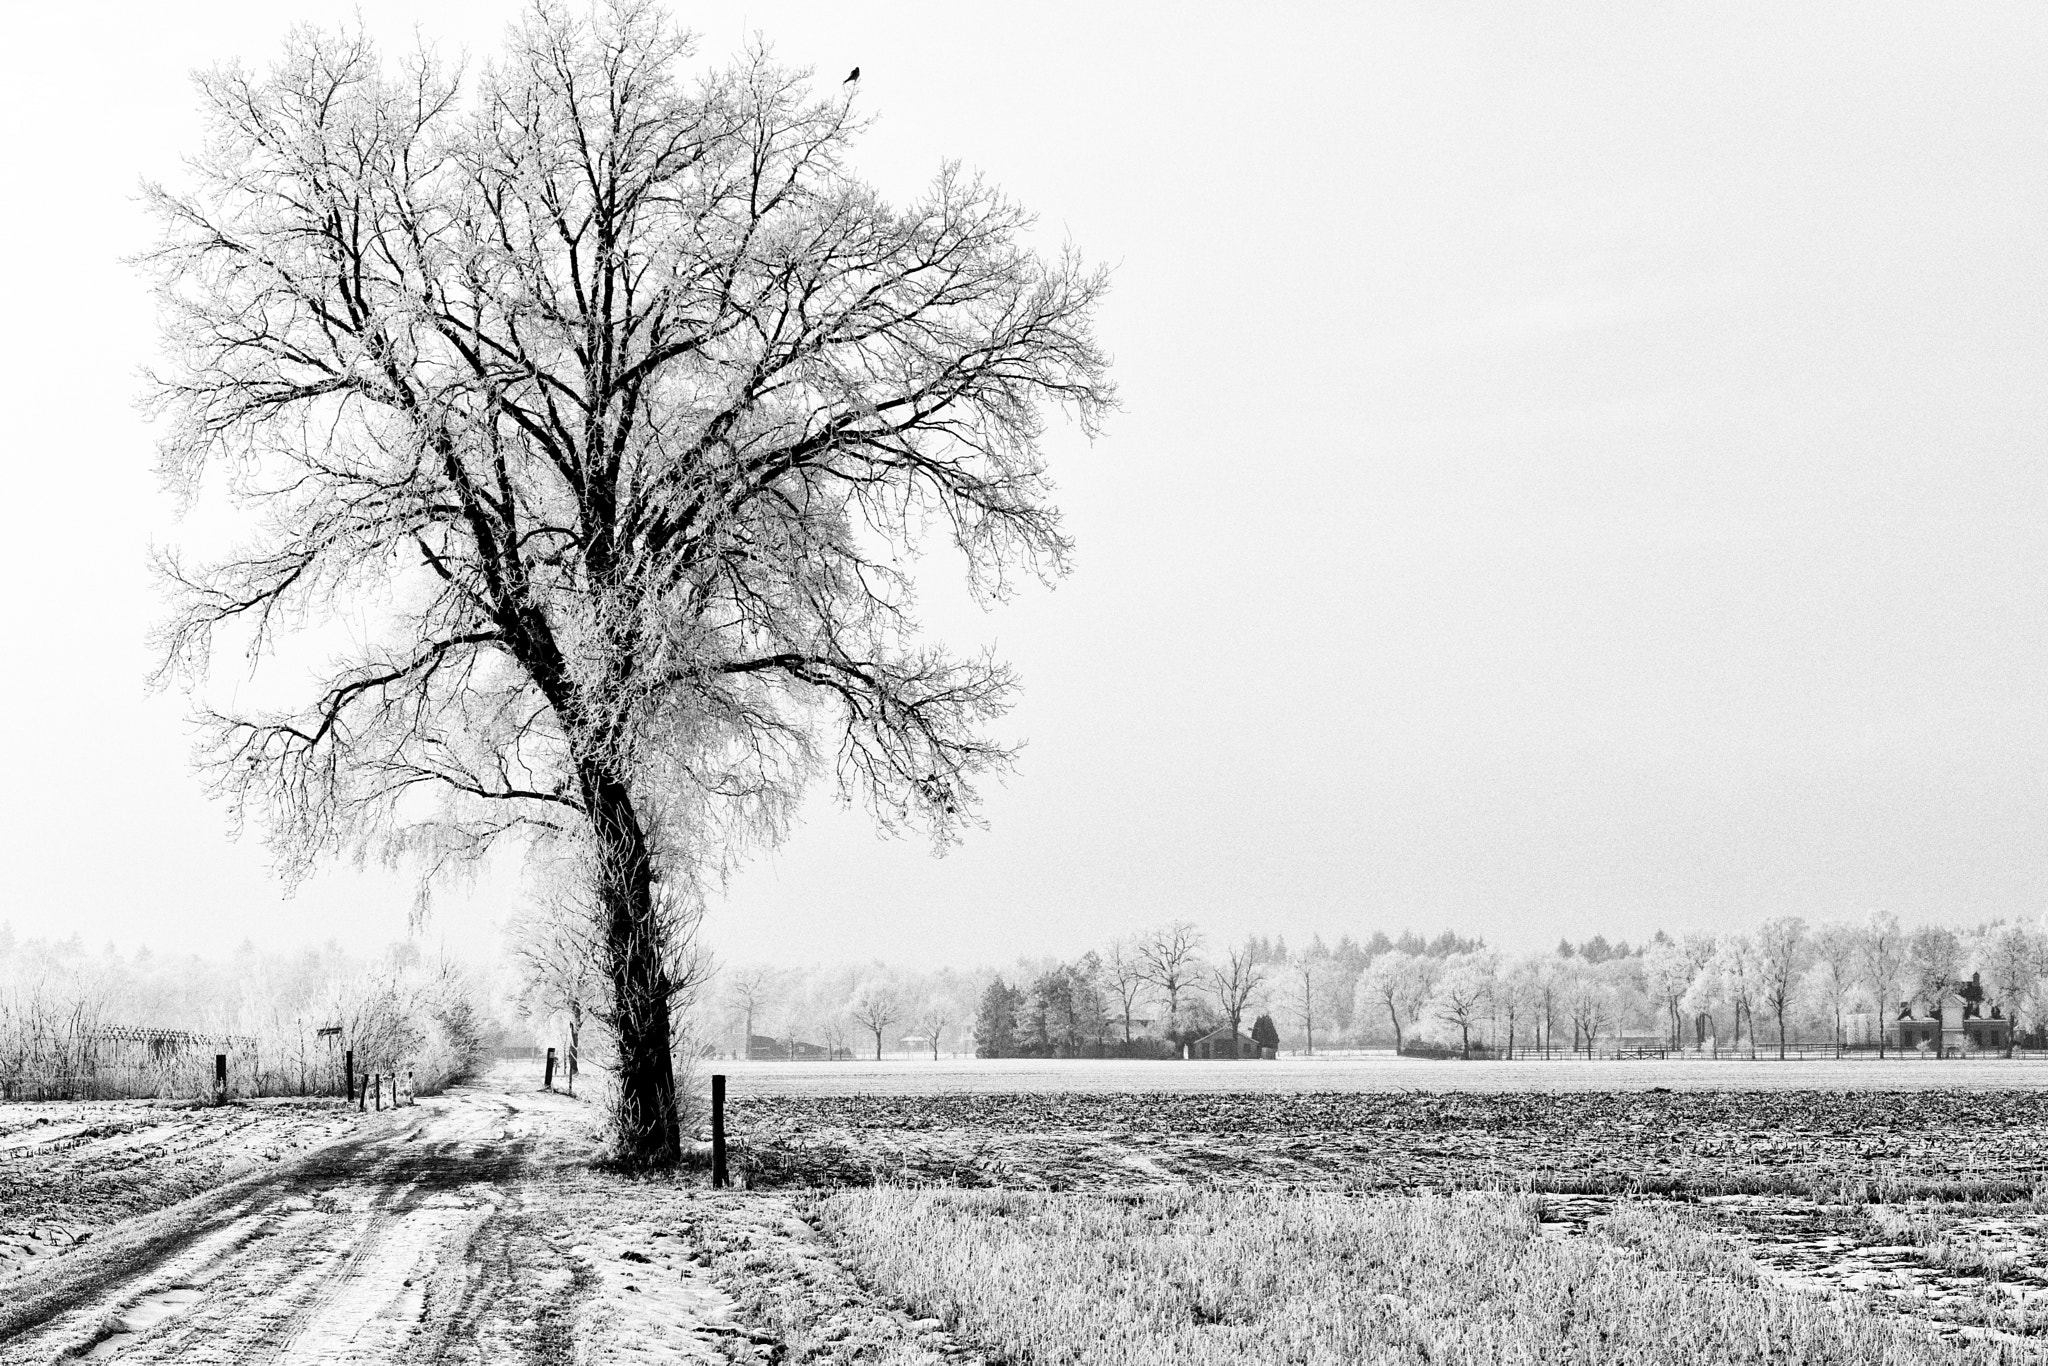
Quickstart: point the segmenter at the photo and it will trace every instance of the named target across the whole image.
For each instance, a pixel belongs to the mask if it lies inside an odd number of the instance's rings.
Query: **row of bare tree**
[[[1749,933],[1655,936],[1634,948],[1600,939],[1514,956],[1448,932],[1428,941],[1412,934],[1297,944],[1255,938],[1209,950],[1198,927],[1180,921],[1069,960],[1024,960],[1012,968],[904,972],[881,965],[808,971],[752,965],[725,970],[697,1019],[701,1036],[736,1053],[761,1036],[817,1042],[836,1056],[857,1044],[863,1053],[1080,1052],[1152,1041],[1175,1045],[1220,1027],[1237,1034],[1259,1015],[1273,1016],[1289,1049],[1403,1046],[1420,1041],[1472,1050],[1597,1051],[1623,1039],[1645,1046],[1781,1051],[1793,1041],[1885,1048],[1884,1024],[1904,1009],[1924,1013],[1956,992],[1981,989],[1983,1013],[2000,1012],[2020,1035],[2048,1013],[2048,933],[2031,924],[1999,921],[1964,930],[1932,924],[1911,928],[1884,913],[1855,924],[1776,917]]]

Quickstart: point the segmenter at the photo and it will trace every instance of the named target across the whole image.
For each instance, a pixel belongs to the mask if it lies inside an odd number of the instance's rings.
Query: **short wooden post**
[[[366,1071],[361,1078],[359,1087],[352,1097],[360,1113],[367,1110],[367,1096],[369,1081],[369,1075]]]
[[[546,1049],[544,1069],[544,1089],[553,1090],[553,1079],[556,1068],[556,1050],[553,1046]]]
[[[711,1080],[712,1183],[714,1188],[726,1188],[729,1184],[727,1165],[726,1142],[723,1111],[726,1087],[726,1075],[713,1073]]]
[[[344,1051],[344,1098],[352,1100],[356,1095],[354,1060],[353,1049]]]
[[[223,1054],[215,1054],[215,1065],[214,1090],[216,1104],[224,1104],[227,1094],[227,1056]]]
[[[407,1102],[408,1106],[416,1104],[416,1089],[414,1081],[414,1071],[408,1068],[406,1089],[408,1098]]]

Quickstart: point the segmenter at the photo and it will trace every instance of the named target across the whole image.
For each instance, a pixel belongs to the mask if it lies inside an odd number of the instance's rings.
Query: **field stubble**
[[[1615,1224],[1653,1215],[1786,1293],[1819,1291],[1949,1335],[1990,1334],[2029,1356],[2048,1326],[2048,1096],[2038,1091],[1668,1091],[1521,1093],[1266,1092],[754,1095],[735,1104],[741,1170],[759,1187],[946,1187],[1074,1198],[1077,1208],[1178,1190],[1284,1192],[1290,1198],[1480,1194],[1536,1202],[1549,1241],[1611,1243]],[[866,1215],[836,1224],[858,1262],[883,1227]],[[926,1204],[919,1211],[963,1229],[977,1216]]]
[[[879,1187],[827,1196],[817,1215],[865,1281],[1010,1361],[1125,1366],[1254,1362],[1328,1366],[1344,1363],[1640,1363],[1644,1366],[1763,1362],[1824,1366],[1875,1363],[1943,1366],[2036,1359],[2027,1343],[1963,1337],[1900,1315],[1874,1314],[1850,1298],[1805,1294],[1770,1283],[1749,1259],[1720,1248],[1668,1207],[1622,1201],[1580,1236],[1547,1237],[1540,1198],[1482,1193],[1359,1197],[1268,1188],[1155,1190],[1128,1194],[905,1190]]]

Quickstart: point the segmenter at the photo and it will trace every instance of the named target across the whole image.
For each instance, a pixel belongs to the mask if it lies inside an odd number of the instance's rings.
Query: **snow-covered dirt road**
[[[122,1188],[92,1144],[128,1145],[144,1128],[173,1122],[240,1134],[247,1126],[232,1113],[203,1120],[132,1106],[64,1132],[67,1167],[30,1169],[24,1156],[1,1151],[0,1214],[19,1222],[39,1204],[23,1183],[49,1181],[41,1207],[69,1209],[75,1232],[33,1256],[0,1261],[0,1363],[494,1363],[859,1362],[915,1366],[974,1359],[932,1321],[912,1319],[863,1291],[810,1229],[799,1198],[707,1190],[685,1178],[632,1180],[591,1167],[593,1108],[504,1075],[403,1109],[354,1116],[335,1106],[298,1116],[294,1139],[203,1168],[219,1174],[202,1193],[148,1213],[93,1219],[75,1196],[84,1172],[103,1194]],[[52,1129],[37,1116],[17,1124],[24,1134]],[[137,1165],[138,1181],[164,1178]]]
[[[589,1110],[563,1096],[472,1088],[357,1121],[310,1153],[270,1164],[177,1205],[118,1225],[68,1251],[24,1267],[0,1291],[0,1361],[29,1363],[74,1359],[181,1363],[550,1362],[586,1359],[606,1324],[586,1321],[603,1312],[610,1261],[629,1247],[604,1248],[594,1229],[566,1218],[565,1198],[587,1148]],[[623,1359],[715,1361],[728,1299],[678,1257],[674,1272],[636,1297],[660,1301],[660,1338]]]

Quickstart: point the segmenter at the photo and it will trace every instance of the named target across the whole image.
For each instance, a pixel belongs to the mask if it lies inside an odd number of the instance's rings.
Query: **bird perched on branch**
[[[861,75],[860,67],[856,66],[852,70],[848,77],[842,83],[843,85],[857,83]]]

